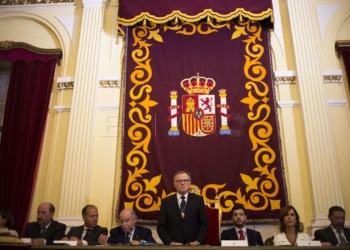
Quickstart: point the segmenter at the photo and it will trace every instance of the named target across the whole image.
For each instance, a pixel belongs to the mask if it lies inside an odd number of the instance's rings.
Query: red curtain
[[[21,235],[28,217],[34,188],[41,147],[42,142],[52,86],[56,63],[60,55],[38,55],[23,49],[13,49],[6,51],[0,51],[0,61],[6,60],[12,62],[10,81],[8,89],[4,118],[2,136],[0,146],[0,174],[1,178],[0,187],[0,207],[7,207],[11,209],[14,215],[16,224],[14,229]]]
[[[342,54],[346,70],[347,78],[348,76],[349,86],[350,84],[350,47],[342,47],[344,48],[339,48],[338,51]]]

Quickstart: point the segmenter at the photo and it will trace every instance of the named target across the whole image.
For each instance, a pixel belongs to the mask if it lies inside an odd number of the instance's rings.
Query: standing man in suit
[[[22,238],[31,238],[32,245],[52,245],[54,240],[59,240],[65,235],[66,225],[53,220],[55,209],[54,205],[45,201],[44,203],[40,204],[37,211],[37,222],[31,222],[26,225]]]
[[[105,245],[106,243],[109,244],[143,245],[148,243],[152,243],[156,244],[156,242],[152,236],[151,230],[147,228],[139,226],[135,226],[137,221],[137,217],[135,211],[128,208],[126,208],[121,211],[119,215],[119,219],[121,226],[114,228],[110,230],[110,236],[108,239],[106,235],[101,235],[98,240],[100,244]]]
[[[165,245],[199,245],[203,243],[208,231],[208,220],[203,198],[203,197],[188,192],[191,184],[191,176],[189,172],[184,171],[180,171],[174,174],[174,186],[176,190],[176,194],[166,197],[162,201],[157,226],[158,235]]]
[[[339,246],[350,245],[350,229],[346,228],[344,228],[345,222],[345,211],[342,207],[336,206],[334,206],[329,209],[328,219],[330,220],[331,224],[329,227],[322,229],[316,230],[314,234],[314,240],[320,241],[324,245],[323,243],[329,243],[333,245],[331,246]]]
[[[264,245],[262,239],[261,233],[250,229],[246,227],[247,216],[246,215],[246,209],[241,205],[235,205],[232,210],[233,216],[234,227],[230,229],[224,230],[221,234],[221,240],[247,240],[249,246],[258,246],[256,245],[262,246]]]
[[[107,228],[98,226],[98,210],[96,206],[92,205],[86,205],[82,210],[82,216],[84,223],[84,225],[77,227],[72,227],[66,236],[62,238],[62,240],[77,241],[77,245],[81,246],[94,245],[99,245],[98,239],[100,235],[107,235],[108,233]]]

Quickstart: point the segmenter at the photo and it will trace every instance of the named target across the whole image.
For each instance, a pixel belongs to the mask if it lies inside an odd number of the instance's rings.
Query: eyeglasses
[[[188,183],[192,180],[187,179],[185,180],[175,180],[176,183],[183,183],[181,182],[185,183]]]
[[[245,214],[243,213],[233,213],[233,216],[245,216]]]

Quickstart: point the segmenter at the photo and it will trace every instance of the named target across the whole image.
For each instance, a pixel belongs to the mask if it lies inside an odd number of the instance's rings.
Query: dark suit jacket
[[[100,234],[108,235],[108,231],[107,228],[103,227],[101,227],[97,225],[97,226],[93,228],[90,232],[86,241],[87,241],[88,245],[100,245],[100,243],[98,241]],[[69,239],[71,237],[76,237],[81,240],[82,240],[82,236],[84,229],[84,225],[77,227],[72,227],[68,233],[66,237]]]
[[[61,240],[64,236],[66,228],[66,225],[53,220],[50,225],[45,232],[43,237],[46,241],[47,246],[48,245],[52,245],[54,240]],[[37,238],[41,238],[41,226],[36,222],[31,222],[26,225],[23,235],[22,233],[22,238],[30,238],[34,239]]]
[[[150,229],[143,227],[139,226],[135,226],[135,228],[132,240],[143,240],[147,242],[151,242],[156,243],[156,242],[152,236],[152,233]],[[110,235],[107,242],[109,244],[125,244],[125,233],[123,232],[121,227],[120,226],[110,230]]]
[[[248,245],[251,246],[257,246],[255,245],[263,246],[262,236],[261,236],[260,232],[252,230],[247,228],[246,231],[248,239]],[[232,229],[229,229],[222,231],[221,236],[221,240],[238,240],[238,237],[236,233],[235,228],[230,228]]]
[[[314,233],[314,239],[315,241],[328,242],[335,246],[339,244],[338,240],[332,228],[329,225],[329,227],[322,229],[316,230]],[[350,229],[348,228],[343,228],[343,231],[348,242],[350,241]]]
[[[188,196],[188,200],[184,212],[186,218],[182,218],[176,195],[176,194],[170,196],[163,199],[161,205],[157,226],[157,231],[160,238],[165,245],[168,245],[173,242],[179,242],[185,244],[196,241],[203,243],[208,231],[208,220],[203,198],[204,197],[189,193]]]

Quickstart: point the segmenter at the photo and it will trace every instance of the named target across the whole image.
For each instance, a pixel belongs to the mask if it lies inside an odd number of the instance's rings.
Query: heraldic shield
[[[211,134],[215,131],[216,127],[215,101],[215,95],[182,95],[182,105],[183,109],[182,120],[182,126],[185,133],[192,136],[206,136]]]

